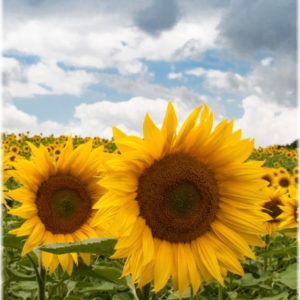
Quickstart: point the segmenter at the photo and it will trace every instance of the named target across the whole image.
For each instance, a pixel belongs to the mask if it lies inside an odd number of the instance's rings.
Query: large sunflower
[[[144,122],[144,139],[133,136],[127,136],[119,130],[114,128],[115,141],[122,154],[118,158],[107,161],[107,169],[100,182],[108,191],[95,206],[100,211],[95,216],[93,224],[103,224],[109,221],[118,239],[113,259],[127,257],[123,274],[131,274],[134,281],[142,286],[154,280],[154,291],[160,291],[171,276],[175,288],[182,294],[191,283],[195,294],[201,284],[202,279],[209,283],[213,277],[223,285],[223,277],[229,271],[242,275],[243,271],[239,261],[247,257],[256,259],[248,245],[264,246],[258,235],[265,232],[263,222],[269,217],[261,211],[266,198],[259,191],[268,183],[260,178],[265,174],[260,166],[263,162],[250,161],[245,163],[253,148],[253,141],[241,139],[241,130],[233,132],[233,122],[225,120],[218,124],[213,131],[213,116],[205,104],[192,111],[176,136],[177,119],[173,106],[169,102],[161,130],[156,127],[147,113]]]
[[[93,142],[88,142],[73,150],[72,140],[70,137],[57,160],[50,156],[46,148],[42,145],[38,148],[28,142],[32,152],[30,160],[20,159],[14,166],[16,170],[11,171],[11,175],[21,183],[23,187],[9,192],[10,197],[23,205],[8,211],[12,214],[27,220],[18,228],[9,232],[18,236],[28,236],[23,248],[22,255],[27,253],[37,246],[50,243],[64,243],[75,242],[94,237],[103,236],[104,232],[97,226],[90,224],[95,211],[93,205],[103,193],[103,188],[97,183],[101,158],[104,154],[102,148],[91,151]],[[53,273],[59,263],[70,275],[74,261],[77,265],[78,257],[76,253],[57,255],[41,251],[41,256],[44,267]],[[90,254],[82,253],[81,256],[84,262],[88,264],[90,260]]]

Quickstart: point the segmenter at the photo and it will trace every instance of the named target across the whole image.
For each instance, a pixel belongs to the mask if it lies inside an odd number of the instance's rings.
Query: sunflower
[[[66,146],[62,151],[57,163],[51,158],[46,148],[42,145],[38,148],[28,142],[32,152],[31,160],[21,159],[14,166],[16,170],[12,171],[12,175],[22,184],[21,188],[8,192],[11,198],[19,202],[22,206],[9,210],[10,214],[18,216],[27,220],[18,228],[9,232],[18,236],[28,236],[22,251],[23,256],[38,246],[51,243],[64,243],[75,242],[94,237],[104,236],[104,232],[97,226],[91,225],[92,218],[95,213],[94,204],[103,193],[103,188],[97,184],[99,173],[98,169],[101,165],[104,154],[102,148],[92,151],[92,143],[87,143],[74,150],[72,148],[72,139],[70,138]],[[41,251],[41,257],[44,267],[52,273],[60,263],[64,271],[72,274],[73,262],[78,263],[78,257],[76,253],[57,255]],[[90,254],[81,253],[81,257],[87,265],[90,260]]]
[[[279,168],[280,166],[279,162],[274,162],[273,165],[274,168]]]
[[[281,175],[277,178],[277,182],[278,186],[286,189],[290,187],[293,184],[291,178],[288,173],[287,174]]]
[[[281,167],[278,169],[278,170],[280,174],[288,174],[287,170],[285,168]]]
[[[248,245],[264,246],[258,235],[265,233],[263,222],[269,218],[261,210],[261,206],[267,199],[258,191],[267,184],[262,178],[264,171],[260,167],[263,162],[251,161],[243,163],[252,152],[254,142],[248,139],[241,140],[241,130],[232,132],[234,122],[223,120],[212,132],[213,116],[206,105],[196,108],[185,121],[178,134],[176,136],[177,119],[173,106],[169,102],[161,130],[157,128],[147,113],[144,122],[144,139],[133,136],[127,136],[118,129],[113,128],[115,142],[121,153],[105,163],[107,167],[100,184],[108,190],[94,207],[99,209],[94,218],[94,224],[101,225],[108,222],[118,240],[115,253],[112,258],[127,258],[124,268],[123,275],[131,274],[133,279],[140,287],[154,280],[154,292],[160,291],[171,277],[174,286],[182,295],[190,283],[193,288],[193,293],[197,292],[203,279],[209,283],[213,277],[222,284],[227,271],[243,275],[243,270],[239,262],[245,256],[256,259]]]
[[[286,197],[284,203],[285,204],[280,206],[282,212],[280,216],[281,220],[282,220],[279,229],[290,229],[297,228],[298,226],[299,219],[298,210],[298,205],[297,201],[298,197],[296,188],[292,187],[289,191],[289,197]],[[294,233],[286,233],[286,235],[290,235],[293,236],[297,234],[296,232]]]
[[[18,146],[14,145],[10,147],[10,152],[17,154],[21,151],[20,150]]]
[[[265,192],[267,193],[268,197],[268,201],[263,204],[263,207],[262,211],[269,215],[271,218],[265,222],[267,233],[270,235],[277,230],[280,222],[279,216],[282,212],[281,206],[279,205],[282,205],[284,201],[282,198],[286,193],[286,190],[279,188],[269,187],[271,188],[266,188]]]

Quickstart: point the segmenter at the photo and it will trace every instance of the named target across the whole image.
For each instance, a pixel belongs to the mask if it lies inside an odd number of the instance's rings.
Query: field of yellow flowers
[[[3,186],[2,214],[3,228],[3,299],[75,300],[188,299],[241,299],[278,300],[297,299],[297,214],[298,149],[274,145],[270,147],[251,150],[248,142],[237,144],[242,150],[240,160],[232,158],[238,137],[228,132],[224,123],[211,134],[202,132],[210,142],[201,153],[194,147],[196,130],[189,124],[182,128],[174,142],[169,141],[168,130],[173,126],[171,112],[167,112],[162,130],[157,130],[151,119],[146,116],[144,126],[144,140],[127,136],[114,127],[114,139],[50,136],[23,134],[2,134]],[[203,163],[198,163],[185,154],[187,150],[194,155],[202,155]],[[217,130],[228,133],[222,145],[215,143],[220,135]],[[208,202],[202,205],[197,193],[204,195]],[[203,165],[209,165],[216,175],[212,177],[211,172],[204,169]],[[139,200],[139,211],[136,215],[136,207],[133,199]],[[154,194],[159,204],[149,200]],[[222,187],[222,194],[215,186]],[[198,225],[199,216],[204,220]],[[133,177],[139,173],[138,181]],[[226,165],[228,159],[234,162]],[[197,180],[192,176],[200,174]],[[187,121],[192,122],[193,114]],[[153,159],[149,160],[150,151]],[[186,202],[182,203],[183,194]],[[253,219],[249,224],[247,218]]]

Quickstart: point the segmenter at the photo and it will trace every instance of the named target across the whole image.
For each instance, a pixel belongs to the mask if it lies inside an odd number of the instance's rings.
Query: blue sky
[[[49,0],[23,1],[4,1],[3,100],[4,131],[23,132],[29,130],[33,133],[76,134],[84,136],[111,137],[111,126],[117,125],[129,133],[139,134],[144,113],[149,112],[157,123],[161,123],[167,101],[173,101],[178,111],[178,116],[181,122],[193,108],[206,102],[213,111],[217,121],[226,118],[236,119],[236,126],[243,128],[244,136],[255,138],[257,146],[291,142],[297,136],[296,57],[296,1],[273,0],[244,2],[242,7],[239,1],[194,1],[172,0],[161,2],[157,0],[134,1],[120,6],[118,1],[69,1]],[[283,122],[288,130],[282,128]]]

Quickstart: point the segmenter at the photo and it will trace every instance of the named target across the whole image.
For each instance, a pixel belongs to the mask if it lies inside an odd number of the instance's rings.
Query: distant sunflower
[[[72,148],[72,139],[70,138],[66,146],[62,151],[57,163],[50,157],[46,147],[42,145],[38,148],[28,142],[32,152],[30,161],[25,159],[20,160],[14,165],[15,170],[10,173],[22,184],[21,188],[9,192],[9,196],[22,204],[19,208],[10,209],[9,213],[27,220],[18,228],[9,232],[18,236],[28,236],[23,248],[22,255],[24,255],[40,245],[52,243],[64,243],[75,242],[94,237],[103,236],[104,232],[97,226],[91,225],[91,220],[95,212],[93,205],[103,193],[103,188],[97,184],[99,174],[98,169],[104,154],[101,148],[91,151],[93,143],[86,143],[74,150]],[[74,253],[57,255],[41,251],[41,255],[43,266],[53,272],[59,264],[70,274],[73,267],[73,262],[78,263],[78,255]],[[82,253],[81,256],[84,262],[88,264],[90,259],[90,254]]]
[[[10,147],[10,152],[15,153],[13,154],[18,154],[20,151],[19,147],[15,145],[14,145]]]
[[[288,172],[285,168],[281,167],[278,169],[278,170],[280,174],[288,174]]]
[[[286,189],[290,187],[293,184],[290,176],[288,175],[290,174],[283,174],[285,175],[281,175],[277,178],[277,182],[278,186],[279,186]]]
[[[274,162],[273,165],[274,168],[279,168],[280,167],[280,163],[278,162]]]
[[[289,192],[289,197],[286,197],[286,198],[284,202],[280,207],[282,211],[282,214],[280,215],[281,221],[282,219],[279,229],[290,229],[297,228],[298,226],[299,221],[298,206],[298,200],[297,202],[298,196],[297,189],[293,187],[292,187]],[[289,235],[293,236],[297,234],[297,232],[293,233],[289,233],[285,235]]]
[[[283,205],[283,200],[282,198],[285,193],[286,195],[286,190],[279,188],[276,189],[272,187],[265,189],[265,191],[268,196],[268,201],[263,204],[263,209],[262,211],[269,215],[271,218],[265,222],[267,233],[270,235],[277,230],[279,225],[280,221],[279,217],[282,212],[281,205]]]
[[[298,167],[294,167],[293,170],[293,175],[298,175],[298,171],[299,171]]]
[[[100,209],[94,218],[94,224],[103,224],[109,222],[118,239],[115,253],[112,258],[126,258],[123,275],[131,274],[134,281],[139,283],[140,287],[154,280],[154,289],[157,293],[171,277],[175,287],[182,295],[190,283],[195,294],[204,278],[208,283],[213,277],[222,284],[227,271],[243,275],[243,270],[239,262],[245,256],[256,259],[248,245],[264,246],[258,235],[265,232],[263,222],[269,218],[261,210],[261,206],[267,199],[258,191],[267,185],[261,178],[264,172],[260,167],[263,162],[250,161],[243,163],[252,152],[254,142],[248,139],[241,140],[241,130],[232,132],[234,122],[225,120],[218,124],[213,131],[213,115],[205,105],[196,108],[185,121],[178,134],[176,136],[177,119],[173,106],[169,102],[161,130],[156,127],[147,113],[144,122],[144,139],[133,136],[127,136],[119,130],[114,128],[115,143],[122,154],[107,162],[107,169],[100,183],[108,191],[94,207]]]

